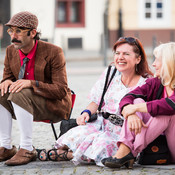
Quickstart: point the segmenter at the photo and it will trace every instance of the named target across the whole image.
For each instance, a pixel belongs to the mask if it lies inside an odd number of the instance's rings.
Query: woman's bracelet
[[[86,112],[90,115],[88,116],[91,117],[91,111],[87,109],[86,109],[82,111],[81,114],[81,115],[85,112]]]

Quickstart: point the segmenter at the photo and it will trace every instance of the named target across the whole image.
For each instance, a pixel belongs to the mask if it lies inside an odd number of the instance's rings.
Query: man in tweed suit
[[[25,12],[20,12],[14,15],[6,25],[9,27],[8,32],[11,38],[12,44],[7,47],[4,65],[3,78],[0,85],[1,94],[0,99],[0,145],[1,143],[0,152],[0,161],[6,161],[5,165],[19,165],[26,164],[36,159],[36,151],[32,144],[32,127],[33,121],[38,121],[48,119],[52,120],[53,122],[57,122],[63,119],[67,119],[71,109],[71,93],[68,87],[64,55],[62,49],[52,44],[45,42],[39,40],[39,32],[37,32],[38,20],[36,16],[30,12],[24,11]],[[16,119],[20,130],[20,149],[17,151],[16,147],[11,145],[11,138],[12,118]]]

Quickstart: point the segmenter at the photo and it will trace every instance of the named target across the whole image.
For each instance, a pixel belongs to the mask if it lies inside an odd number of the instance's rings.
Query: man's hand
[[[89,114],[86,112],[83,113],[83,114],[76,118],[76,121],[78,125],[86,125],[86,122],[90,121],[89,120]]]
[[[10,85],[9,92],[13,93],[17,92],[16,93],[20,91],[25,88],[30,88],[31,86],[31,81],[30,80],[20,79],[21,80],[16,80],[18,81],[14,82]]]
[[[128,120],[128,126],[130,130],[130,131],[135,132],[135,136],[136,135],[141,132],[142,127],[147,127],[147,125],[135,114],[128,116],[127,122]]]
[[[1,96],[4,96],[5,93],[7,93],[9,87],[13,82],[10,80],[6,80],[0,84],[1,94]]]

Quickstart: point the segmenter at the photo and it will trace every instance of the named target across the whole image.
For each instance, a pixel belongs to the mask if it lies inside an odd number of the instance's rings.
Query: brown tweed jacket
[[[66,66],[64,55],[62,49],[52,44],[42,41],[39,40],[38,42],[35,59],[35,66],[34,71],[35,80],[32,80],[32,85],[34,94],[39,95],[45,98],[46,98],[46,103],[48,110],[52,112],[57,115],[60,111],[59,106],[60,102],[65,105],[64,109],[60,109],[65,111],[65,116],[59,116],[59,118],[66,119],[68,118],[71,108],[71,93],[69,87],[68,89],[67,81]],[[20,61],[19,50],[15,49],[13,45],[11,45],[7,47],[6,51],[6,55],[4,63],[4,69],[2,82],[8,79],[15,81],[18,79],[18,75],[20,70]],[[38,80],[39,84],[37,88],[35,79],[36,80]]]

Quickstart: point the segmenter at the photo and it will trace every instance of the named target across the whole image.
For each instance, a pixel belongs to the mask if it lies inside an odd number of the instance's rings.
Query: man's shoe
[[[11,158],[16,154],[17,150],[18,149],[14,146],[13,145],[12,149],[7,149],[3,147],[0,147],[0,162],[3,161],[7,160]]]
[[[26,164],[32,161],[35,161],[36,159],[37,152],[36,151],[34,147],[33,150],[34,151],[29,151],[25,149],[20,148],[18,152],[10,159],[5,162],[5,164],[9,166],[20,165]]]

